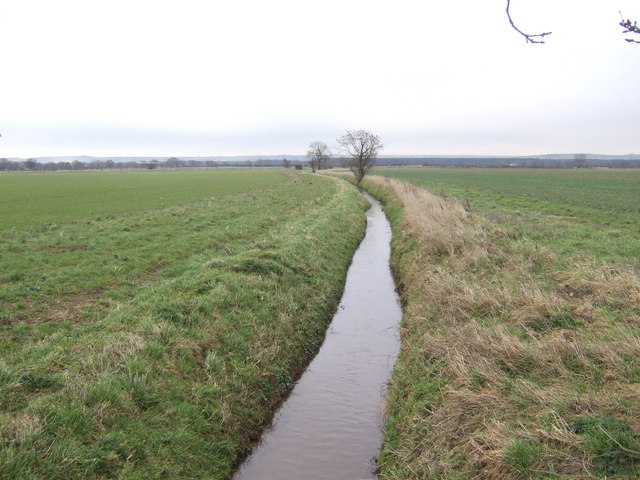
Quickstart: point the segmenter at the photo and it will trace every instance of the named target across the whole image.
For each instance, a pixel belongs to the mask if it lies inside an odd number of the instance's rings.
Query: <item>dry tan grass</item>
[[[35,414],[28,413],[16,415],[9,413],[3,413],[0,417],[0,444],[5,444],[11,442],[19,444],[24,443],[41,431],[44,424],[44,420]]]
[[[591,476],[593,456],[580,437],[566,427],[575,418],[613,416],[637,429],[640,416],[640,390],[634,382],[640,356],[640,339],[636,333],[640,323],[640,274],[629,266],[605,265],[587,259],[559,268],[557,254],[521,239],[514,240],[509,230],[469,211],[455,198],[443,198],[421,188],[384,177],[369,178],[368,183],[389,192],[403,207],[402,217],[394,230],[394,264],[406,305],[403,332],[403,349],[390,391],[395,433],[400,440],[383,455],[382,478],[455,478],[494,479],[545,478],[538,472],[553,471],[560,479]],[[508,457],[515,439],[535,442],[542,446],[526,474],[517,469]],[[435,385],[436,394],[420,394]]]

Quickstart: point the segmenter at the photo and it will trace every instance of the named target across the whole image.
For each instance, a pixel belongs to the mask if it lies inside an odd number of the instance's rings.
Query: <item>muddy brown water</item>
[[[368,221],[366,235],[354,256],[348,272],[342,300],[319,352],[295,386],[290,396],[275,416],[272,427],[266,431],[258,445],[236,473],[233,480],[304,480],[353,480],[374,478],[374,464],[382,442],[383,414],[385,389],[399,351],[398,330],[402,313],[389,265],[391,232],[390,225],[378,202],[367,195],[372,205],[367,213]]]

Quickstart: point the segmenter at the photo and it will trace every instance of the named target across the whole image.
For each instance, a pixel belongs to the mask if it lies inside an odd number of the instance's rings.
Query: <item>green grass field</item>
[[[492,192],[498,195],[522,196],[535,201],[550,202],[542,207],[551,209],[557,214],[573,214],[572,208],[583,208],[617,215],[632,214],[636,216],[640,215],[640,170],[559,169],[445,168],[421,168],[417,169],[390,169],[383,172],[397,178],[446,190],[454,187],[458,193],[472,195],[477,192]],[[528,208],[541,210],[534,205]],[[500,204],[499,197],[495,201]]]
[[[3,215],[0,248],[0,479],[163,478],[228,478],[234,464],[244,455],[322,341],[326,327],[341,296],[346,270],[365,229],[365,202],[355,188],[331,178],[279,171],[148,172],[0,175]]]
[[[603,259],[614,260],[623,258],[631,261],[640,258],[640,170],[540,169],[419,168],[418,168],[402,169],[377,169],[376,173],[430,188],[434,191],[453,195],[467,202],[472,210],[478,210],[493,219],[510,227],[517,226],[522,235],[542,245],[548,246],[565,254],[587,253]]]
[[[340,297],[347,267],[364,231],[366,203],[352,186],[341,180],[286,171],[219,171],[193,172],[92,172],[0,175],[0,479],[101,478],[228,478],[322,341],[327,324]],[[640,171],[417,168],[380,170],[364,186],[383,199],[394,228],[393,266],[405,303],[401,354],[389,391],[390,422],[380,460],[380,479],[477,479],[638,478],[640,442],[640,228]],[[403,179],[413,185],[384,184],[380,175]]]
[[[49,173],[15,173],[8,175],[0,175],[0,231],[10,228],[39,227],[43,225],[85,220],[94,220],[102,217],[173,205],[231,193],[237,193],[282,182],[284,176],[274,171],[207,170],[203,171],[153,171],[137,172],[71,172]]]
[[[377,169],[363,187],[382,199],[394,229],[392,263],[404,303],[402,349],[389,390],[389,420],[380,463],[379,479],[477,480],[640,479],[640,243],[639,239],[640,171],[473,169],[418,168],[414,169]]]

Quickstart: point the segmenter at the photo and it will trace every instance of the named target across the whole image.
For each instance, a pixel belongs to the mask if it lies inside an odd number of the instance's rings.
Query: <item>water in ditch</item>
[[[366,235],[355,254],[347,275],[345,290],[338,310],[328,329],[326,338],[319,352],[295,386],[290,396],[275,416],[272,427],[266,431],[259,444],[234,476],[234,480],[305,480],[356,480],[373,478],[374,460],[381,447],[385,388],[399,351],[398,330],[402,315],[401,307],[389,266],[391,227],[378,202],[369,196],[372,205],[367,213],[368,221]]]

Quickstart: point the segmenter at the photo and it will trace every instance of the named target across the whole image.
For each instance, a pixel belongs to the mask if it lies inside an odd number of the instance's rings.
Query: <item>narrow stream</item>
[[[233,480],[304,480],[356,480],[373,478],[374,460],[381,448],[385,388],[397,357],[399,346],[398,330],[402,313],[389,265],[391,232],[390,225],[377,200],[367,196],[372,205],[367,213],[368,221],[366,235],[355,254],[347,275],[345,290],[338,310],[329,327],[326,338],[319,352],[294,388],[290,396],[276,415],[272,427],[264,434],[260,443],[237,472]]]

